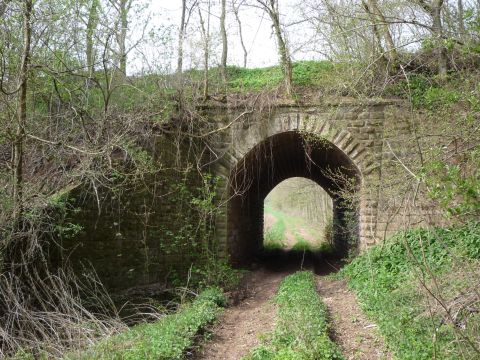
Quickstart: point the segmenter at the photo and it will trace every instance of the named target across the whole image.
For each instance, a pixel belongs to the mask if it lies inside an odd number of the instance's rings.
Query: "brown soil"
[[[281,281],[287,274],[287,272],[276,272],[265,269],[261,269],[250,273],[246,280],[248,284],[247,297],[237,305],[226,309],[218,324],[213,330],[213,336],[199,353],[196,359],[215,360],[236,360],[240,359],[247,354],[260,343],[260,336],[273,330],[274,326],[274,320],[276,311],[275,306],[271,300],[277,291]]]
[[[347,360],[360,360],[393,359],[386,349],[383,340],[376,330],[376,325],[369,321],[360,309],[355,294],[348,290],[345,282],[340,280],[332,280],[322,276],[317,276],[317,282],[318,290],[329,311],[332,331],[331,335],[333,339],[341,348],[344,355]]]
[[[197,353],[195,358],[203,360],[238,360],[245,356],[261,342],[260,337],[274,330],[276,310],[272,300],[283,278],[298,268],[288,267],[279,271],[275,271],[264,268],[254,271],[245,279],[244,296],[237,305],[227,308],[217,324],[212,330],[212,337]],[[331,320],[332,338],[341,348],[346,360],[365,360],[392,359],[391,355],[386,351],[383,341],[377,333],[375,324],[371,323],[360,310],[355,295],[347,289],[345,282],[338,280],[331,280],[322,275],[317,275],[317,282],[319,294],[327,305]],[[329,273],[329,269],[323,267],[317,273]]]

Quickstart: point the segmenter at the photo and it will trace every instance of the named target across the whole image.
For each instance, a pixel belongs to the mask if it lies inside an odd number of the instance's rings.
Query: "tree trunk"
[[[181,74],[183,70],[183,45],[185,32],[186,10],[186,0],[182,0],[182,12],[180,25],[179,30],[178,46],[177,65],[176,73]]]
[[[382,35],[377,25],[377,20],[376,16],[373,11],[371,4],[370,5],[371,1],[368,1],[362,0],[362,5],[368,16],[372,25],[373,32],[377,41],[377,46],[380,53],[383,65],[388,66],[388,59],[383,48],[382,41]],[[373,45],[373,46],[375,50],[375,45]]]
[[[222,7],[221,11],[220,24],[220,29],[222,41],[222,52],[220,69],[223,82],[226,83],[227,79],[226,72],[227,61],[228,49],[227,36],[225,24],[226,16],[226,0],[222,0],[221,3],[221,7]]]
[[[464,13],[463,0],[458,0],[457,2],[458,6],[457,4],[458,9],[457,9],[458,29],[460,37],[463,41],[464,38],[465,40],[466,34],[464,19]]]
[[[378,5],[377,0],[368,0],[369,6],[375,16],[377,22],[382,29],[382,34],[387,48],[388,54],[388,59],[393,67],[397,62],[398,57],[395,45],[390,29],[386,20]]]
[[[128,25],[128,20],[129,0],[120,0],[119,10],[120,20],[120,27],[119,32],[117,35],[118,39],[119,53],[119,66],[120,72],[124,75],[126,75],[127,60],[126,45],[126,40]]]
[[[438,74],[441,78],[445,78],[447,75],[447,54],[446,49],[444,43],[444,38],[442,22],[441,15],[442,14],[443,0],[434,0],[432,4],[431,10],[431,14],[433,22],[432,27],[432,31],[435,38],[436,44],[437,59],[438,69]]]
[[[15,137],[13,156],[13,217],[16,223],[23,214],[23,160],[24,154],[23,149],[25,138],[25,132],[27,120],[27,101],[28,79],[28,74],[30,62],[31,32],[31,17],[33,9],[33,0],[25,0],[23,12],[23,48],[21,56],[21,61],[19,79],[19,91],[17,127]]]
[[[237,8],[233,5],[233,9],[234,13],[239,29],[239,33],[240,41],[243,51],[243,67],[246,68],[247,66],[247,60],[248,54],[244,41],[243,37],[242,24],[239,15],[239,8],[240,4]]]
[[[274,30],[277,40],[278,49],[279,53],[281,66],[283,71],[287,95],[291,96],[293,91],[292,88],[293,79],[292,68],[291,60],[288,51],[285,40],[282,33],[278,8],[278,0],[269,0],[269,4],[268,6],[262,1],[258,1],[267,12],[271,18]]]
[[[208,100],[209,96],[209,83],[208,79],[209,65],[209,40],[210,10],[210,5],[208,8],[207,24],[206,26],[201,11],[199,7],[198,10],[200,21],[201,30],[204,44],[204,60],[203,93],[203,99],[204,101]]]
[[[98,21],[98,12],[99,0],[92,0],[87,24],[86,37],[86,55],[88,74],[89,78],[93,76],[95,70],[94,61],[94,53],[93,49],[94,43],[94,39],[93,39],[95,31]]]

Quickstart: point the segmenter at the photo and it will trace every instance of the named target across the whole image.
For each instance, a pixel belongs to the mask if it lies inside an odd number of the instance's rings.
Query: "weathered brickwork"
[[[258,220],[262,215],[262,203],[265,192],[258,191],[255,196],[260,198],[248,199],[248,192],[245,188],[241,196],[232,195],[232,178],[238,171],[239,164],[245,168],[245,159],[262,143],[288,132],[300,132],[304,137],[315,136],[320,137],[344,154],[357,167],[360,180],[360,197],[358,217],[359,226],[358,230],[361,250],[408,226],[416,226],[424,224],[426,218],[437,224],[439,220],[432,205],[423,194],[417,192],[414,196],[412,189],[404,187],[406,183],[412,183],[410,174],[402,167],[401,163],[409,163],[418,156],[414,144],[408,109],[395,101],[374,100],[364,102],[344,101],[316,106],[278,106],[264,116],[248,118],[233,126],[223,138],[223,161],[217,163],[214,171],[222,176],[224,188],[223,199],[223,210],[217,224],[217,238],[224,255],[235,259],[235,252],[242,254],[259,249],[254,243],[243,248],[238,246],[238,242],[247,242],[249,238],[261,239],[262,224]],[[238,111],[227,114],[223,113],[217,114],[217,121],[221,124],[229,124],[231,118],[238,116]],[[292,176],[304,176],[321,183],[320,175],[314,175],[311,171],[303,173],[297,170]],[[278,162],[289,162],[288,153],[283,160],[275,160],[277,169],[283,165]],[[255,162],[253,167],[268,166],[268,162]],[[410,206],[405,207],[405,200],[407,196],[417,197],[410,200]],[[251,171],[250,177],[255,178],[255,171]],[[240,213],[231,208],[241,208]],[[251,186],[255,186],[255,181],[251,179]],[[274,184],[266,190],[271,191]],[[326,166],[333,165],[327,161]]]
[[[182,201],[181,192],[177,186],[185,185],[195,189],[198,185],[198,179],[195,172],[184,173],[174,168],[178,158],[177,148],[169,138],[159,137],[153,140],[149,150],[155,157],[157,166],[163,169],[157,174],[141,178],[129,188],[114,192],[99,186],[94,190],[89,182],[71,192],[77,210],[71,213],[69,221],[82,227],[81,233],[73,239],[63,239],[63,258],[72,260],[76,269],[90,271],[92,267],[106,286],[113,291],[139,286],[154,284],[161,285],[165,283],[167,276],[172,276],[174,272],[185,273],[197,254],[192,249],[198,245],[194,236],[184,236],[195,231],[194,225],[198,222],[195,212],[188,205],[188,201]]]
[[[340,171],[346,178],[356,178],[359,197],[358,224],[359,249],[364,249],[405,226],[421,226],[427,218],[432,222],[438,221],[435,210],[422,193],[414,191],[412,176],[406,170],[417,158],[409,113],[401,104],[389,101],[345,101],[305,106],[277,106],[261,113],[247,112],[243,109],[213,108],[205,110],[207,116],[222,130],[210,139],[209,148],[215,152],[208,170],[219,178],[216,202],[220,208],[215,223],[215,247],[220,255],[235,262],[255,253],[261,245],[263,230],[263,199],[276,184],[291,176],[303,176],[316,181],[334,198],[334,213],[340,221],[344,221],[341,201],[335,197],[337,191],[344,189],[325,174],[329,168]],[[165,196],[170,190],[161,187],[175,182],[179,174],[162,172],[163,181],[156,181],[154,189],[148,184],[122,195],[122,200],[107,192],[100,193],[99,198],[91,194],[76,205],[81,209],[73,221],[83,226],[84,231],[65,248],[74,250],[70,255],[76,262],[91,263],[108,287],[115,289],[162,282],[172,269],[186,270],[194,259],[189,239],[173,240],[186,213],[174,196]],[[174,162],[178,150],[164,138],[157,141],[153,149],[159,164],[168,167]],[[309,146],[312,141],[319,141],[320,145]]]

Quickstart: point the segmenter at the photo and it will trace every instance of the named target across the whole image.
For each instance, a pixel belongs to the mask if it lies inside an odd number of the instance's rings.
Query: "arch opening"
[[[229,180],[230,199],[227,211],[227,247],[231,262],[236,265],[246,265],[262,253],[264,238],[264,200],[271,190],[284,180],[295,177],[302,177],[313,181],[323,188],[332,199],[333,229],[333,244],[337,254],[342,257],[352,250],[356,251],[359,233],[358,218],[358,207],[355,195],[360,186],[361,178],[359,169],[345,153],[331,142],[311,134],[303,134],[297,131],[287,131],[268,137],[251,149],[237,164],[231,172]]]
[[[295,251],[328,252],[333,244],[332,230],[333,226],[333,205],[331,197],[316,183],[312,180],[300,177],[293,177],[283,181],[270,191],[264,201],[264,226],[262,247],[264,251]]]

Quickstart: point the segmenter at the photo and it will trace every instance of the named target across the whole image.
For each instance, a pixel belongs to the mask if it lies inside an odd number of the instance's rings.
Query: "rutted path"
[[[261,269],[251,273],[245,280],[247,297],[237,305],[226,309],[218,324],[213,330],[213,336],[205,345],[198,355],[197,359],[213,360],[237,360],[248,354],[250,350],[257,346],[260,342],[259,335],[267,333],[273,330],[276,310],[272,300],[277,291],[281,281],[289,272],[277,272],[266,269]]]
[[[382,338],[376,331],[376,325],[369,321],[360,309],[355,294],[350,291],[344,281],[340,280],[334,280],[321,276],[317,276],[317,285],[318,291],[329,311],[333,339],[340,347],[344,355],[347,360],[366,360],[393,359],[386,349]]]
[[[196,359],[207,360],[239,360],[259,344],[261,335],[274,330],[276,310],[272,300],[283,278],[298,269],[288,267],[288,270],[276,271],[263,268],[252,272],[245,280],[247,297],[237,305],[227,308],[217,324],[214,328],[212,338],[197,352]],[[317,275],[317,282],[319,294],[328,308],[332,325],[332,339],[340,345],[346,360],[376,360],[392,358],[386,350],[382,338],[378,335],[374,324],[368,321],[359,308],[355,295],[347,289],[345,282],[338,280],[331,280],[322,275]]]

